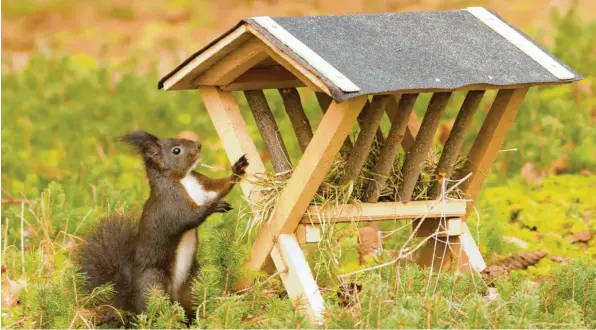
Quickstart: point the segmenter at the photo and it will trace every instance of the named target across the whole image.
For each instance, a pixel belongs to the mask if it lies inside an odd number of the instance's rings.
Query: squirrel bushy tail
[[[81,269],[87,278],[87,287],[88,291],[107,283],[113,283],[116,293],[111,303],[115,307],[125,309],[131,309],[131,286],[134,256],[138,230],[138,220],[130,214],[120,213],[114,213],[102,219],[87,239],[86,243],[78,252],[78,258]]]

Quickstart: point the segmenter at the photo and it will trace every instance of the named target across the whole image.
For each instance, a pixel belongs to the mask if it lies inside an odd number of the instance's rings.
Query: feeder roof
[[[240,27],[248,25],[268,41],[269,47],[275,47],[308,70],[328,88],[329,94],[338,102],[362,95],[404,91],[422,91],[453,90],[476,86],[480,89],[542,84],[557,84],[580,80],[582,76],[538,45],[523,33],[503,21],[493,13],[478,6],[462,10],[329,16],[289,17],[257,17],[243,20],[235,27],[192,56],[163,78],[157,86],[161,89],[193,89],[197,87],[187,83],[180,83],[185,77],[179,73],[195,59],[216,46],[218,42]],[[179,81],[163,84],[177,75]],[[200,75],[200,72],[190,70],[188,75]],[[224,56],[234,51],[229,50],[220,51]]]

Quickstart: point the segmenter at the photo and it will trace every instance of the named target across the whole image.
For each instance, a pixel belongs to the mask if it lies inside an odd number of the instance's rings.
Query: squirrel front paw
[[[225,201],[219,201],[217,205],[214,210],[214,213],[226,213],[234,208],[227,202]]]
[[[249,165],[249,163],[246,157],[246,155],[244,155],[238,159],[234,164],[232,168],[233,174],[237,176],[241,176],[245,174],[246,173],[246,169]]]

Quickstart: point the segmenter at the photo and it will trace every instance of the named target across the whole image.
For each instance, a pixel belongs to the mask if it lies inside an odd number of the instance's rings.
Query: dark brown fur
[[[188,195],[180,181],[191,169],[200,157],[201,143],[182,139],[159,139],[148,133],[135,130],[121,139],[136,148],[143,157],[151,189],[150,195],[144,206],[139,225],[126,218],[115,216],[104,219],[98,228],[88,240],[88,244],[81,250],[80,257],[82,269],[89,277],[89,290],[108,282],[114,283],[117,295],[113,302],[115,306],[138,313],[146,309],[146,292],[150,287],[157,286],[168,292],[173,300],[175,295],[190,316],[193,312],[190,296],[190,283],[198,268],[197,262],[193,263],[187,280],[177,292],[171,292],[172,282],[172,266],[175,261],[176,249],[183,234],[187,231],[198,227],[213,213],[225,213],[232,208],[227,202],[221,201],[245,172],[248,162],[243,155],[233,166],[233,174],[227,178],[212,179],[196,172],[191,173],[206,190],[218,192],[216,197],[204,205],[197,205]],[[173,153],[175,148],[180,149],[178,154]]]

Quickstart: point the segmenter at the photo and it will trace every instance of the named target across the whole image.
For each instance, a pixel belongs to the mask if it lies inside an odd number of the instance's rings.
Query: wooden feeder
[[[499,89],[470,151],[465,158],[464,173],[472,173],[460,187],[473,201],[483,185],[530,86],[568,83],[583,78],[494,14],[480,7],[452,11],[306,17],[256,17],[244,20],[183,62],[159,82],[159,89],[170,90],[198,89],[231,163],[246,153],[250,162],[249,175],[266,171],[232,91],[243,91],[276,173],[292,171],[268,224],[262,225],[245,268],[259,270],[271,256],[292,301],[301,300],[313,322],[320,322],[324,308],[323,299],[299,244],[318,240],[317,219],[325,218],[337,221],[375,221],[426,217],[417,233],[430,236],[440,226],[439,217],[447,215],[445,235],[451,244],[446,245],[444,240],[429,240],[418,261],[424,265],[449,263],[453,257],[458,267],[480,271],[485,268],[485,263],[464,220],[471,207],[464,201],[448,201],[439,207],[435,201],[411,201],[414,187],[419,177],[424,159],[431,148],[443,113],[454,91],[468,91],[442,152],[436,173],[449,179],[474,114],[487,89]],[[380,179],[366,189],[366,203],[328,208],[309,206],[323,179],[340,151],[347,159],[344,183],[358,176],[375,137],[384,141],[380,157],[373,171]],[[298,163],[292,164],[264,93],[263,89],[278,89],[300,146],[302,156]],[[403,183],[399,188],[400,202],[375,203],[401,145],[406,152],[402,173]],[[306,87],[315,93],[324,114],[316,130],[312,130],[296,88]],[[420,93],[433,93],[421,124],[417,125],[412,109]],[[378,127],[384,112],[393,124],[385,136]],[[251,193],[250,181],[242,184],[243,194],[252,201],[260,197]],[[358,138],[352,142],[348,136],[356,124],[360,126]],[[436,182],[430,197],[438,197],[440,184]],[[432,253],[436,243],[442,249],[445,253]]]

